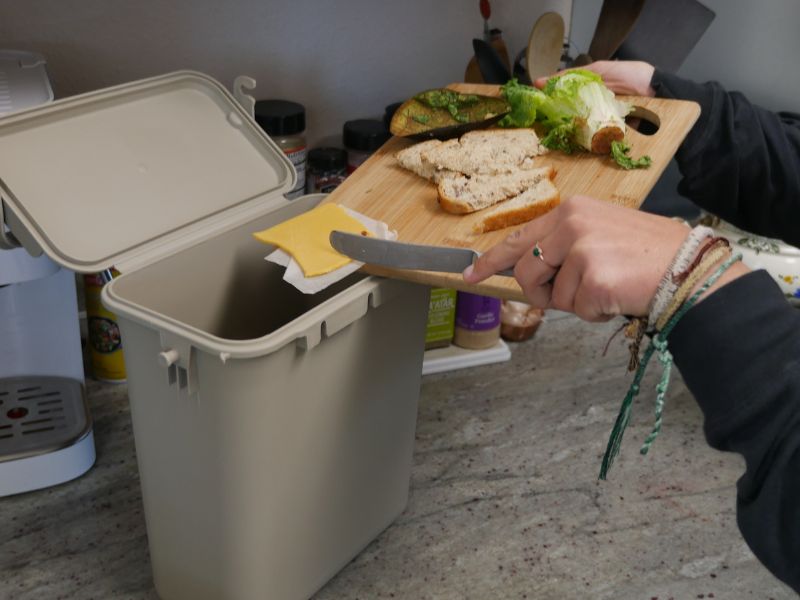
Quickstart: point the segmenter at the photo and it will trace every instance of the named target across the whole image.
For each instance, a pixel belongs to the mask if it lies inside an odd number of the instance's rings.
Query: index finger
[[[566,70],[560,70],[550,75],[544,76],[537,78],[534,82],[534,87],[541,89],[545,87],[548,80],[552,78],[560,75],[566,72]]]
[[[545,87],[549,79],[562,75],[572,70],[575,70],[575,67],[572,68],[562,69],[555,72],[549,75],[538,77],[534,82],[534,86],[540,89]],[[579,68],[585,68],[584,66]]]
[[[598,74],[605,80],[604,70],[600,68],[600,61],[595,61],[590,63],[583,65],[562,69],[550,75],[539,77],[534,82],[534,86],[540,89],[544,88],[550,78],[562,75],[569,72],[577,69],[588,70]]]
[[[465,282],[473,284],[482,281],[498,272],[511,267],[540,239],[553,228],[557,220],[560,207],[556,208],[513,232],[502,241],[484,253],[469,267],[464,271],[463,275]]]

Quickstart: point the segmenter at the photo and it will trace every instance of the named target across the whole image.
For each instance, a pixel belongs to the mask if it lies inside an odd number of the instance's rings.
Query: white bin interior
[[[308,598],[399,515],[407,501],[421,371],[428,292],[425,287],[355,274],[318,295],[303,295],[282,280],[283,268],[263,260],[270,248],[253,240],[251,233],[315,205],[320,198],[306,197],[275,213],[115,280],[106,289],[119,319],[126,352],[129,390],[155,583],[162,599]],[[148,322],[151,316],[176,323],[173,328],[201,342],[191,354],[196,393],[190,395],[156,360],[165,347],[161,329]],[[240,341],[244,357],[220,359],[220,352],[231,352]]]

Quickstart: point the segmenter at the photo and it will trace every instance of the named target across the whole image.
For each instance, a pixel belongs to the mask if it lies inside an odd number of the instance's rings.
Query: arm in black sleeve
[[[657,96],[697,101],[703,110],[700,117],[675,156],[683,178],[678,189],[680,193],[708,211],[748,231],[781,239],[792,245],[800,246],[800,135],[800,115],[789,113],[773,113],[752,104],[740,93],[728,93],[717,83],[699,84],[656,70],[651,82]]]
[[[778,577],[800,594],[800,312],[789,305],[778,287],[765,271],[758,271],[739,278],[721,288],[687,312],[669,336],[669,347],[685,381],[703,411],[705,434],[710,445],[716,449],[739,453],[745,458],[746,470],[737,485],[737,519],[740,530],[755,555]]]

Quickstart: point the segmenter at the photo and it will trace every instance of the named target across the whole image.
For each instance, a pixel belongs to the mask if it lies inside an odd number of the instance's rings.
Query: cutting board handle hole
[[[626,124],[630,127],[636,130],[641,134],[650,136],[656,133],[660,127],[660,118],[652,111],[643,107],[635,106],[626,118]]]

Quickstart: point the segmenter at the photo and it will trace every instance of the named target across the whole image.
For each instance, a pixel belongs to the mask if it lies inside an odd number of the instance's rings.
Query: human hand
[[[670,266],[675,254],[689,233],[689,228],[675,220],[617,206],[585,196],[577,196],[567,200],[548,213],[519,229],[484,254],[463,273],[465,281],[473,285],[503,269],[514,267],[514,275],[530,304],[539,308],[552,308],[571,312],[588,321],[605,321],[617,315],[645,316],[662,276]],[[532,251],[536,244],[542,250],[541,258],[534,257]]]
[[[581,67],[596,73],[602,77],[606,86],[616,94],[653,97],[656,93],[650,84],[654,71],[654,67],[646,62],[638,61],[597,61]],[[542,88],[550,77],[542,77],[535,81],[536,87]]]

